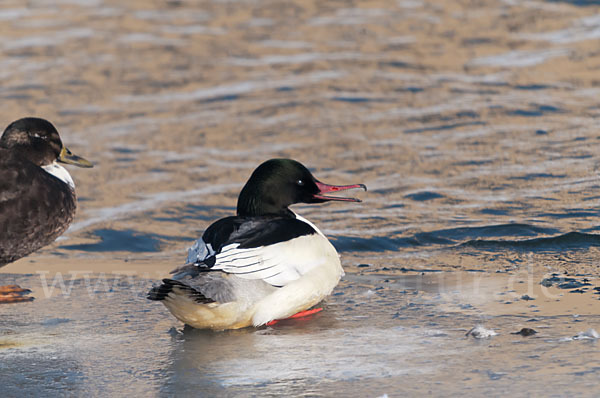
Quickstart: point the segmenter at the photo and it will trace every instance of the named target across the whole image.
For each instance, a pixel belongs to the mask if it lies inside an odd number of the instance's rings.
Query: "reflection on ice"
[[[507,383],[520,383],[520,362],[510,362],[514,352],[524,349],[539,352],[540,356],[530,359],[532,369],[541,369],[549,358],[561,354],[563,370],[589,360],[589,354],[573,352],[565,345],[557,346],[559,339],[547,340],[548,336],[564,336],[570,328],[571,317],[539,316],[533,320],[504,313],[508,296],[503,296],[505,277],[495,278],[483,274],[456,279],[455,274],[389,276],[372,272],[361,276],[349,274],[328,300],[324,310],[311,318],[285,321],[271,327],[221,332],[201,331],[182,326],[160,306],[145,300],[144,293],[151,285],[151,280],[128,276],[107,280],[105,275],[84,276],[64,282],[66,295],[61,284],[54,286],[55,292],[46,296],[37,277],[17,276],[14,281],[32,288],[37,299],[33,304],[1,307],[3,320],[0,331],[0,379],[10,395],[19,389],[27,394],[42,395],[61,390],[82,394],[92,391],[114,394],[125,388],[139,396],[159,392],[170,395],[184,394],[191,391],[242,396],[250,389],[260,396],[294,392],[311,391],[318,395],[327,391],[349,394],[360,390],[382,394],[389,390],[415,392],[420,382],[447,380],[444,375],[451,371],[454,381],[446,386],[446,392],[459,392],[455,379],[469,378],[475,372],[503,373]],[[492,348],[463,337],[470,326],[483,321],[497,332]],[[524,339],[510,334],[524,325],[545,330],[543,339]],[[540,291],[535,302],[543,305],[544,297]],[[520,288],[516,279],[512,287]]]
[[[197,378],[197,372],[189,373],[190,368],[205,374],[206,379],[214,379],[214,383],[224,387],[238,386],[271,385],[300,382],[307,386],[323,380],[337,381],[399,376],[410,373],[417,374],[431,371],[426,368],[416,366],[409,360],[424,348],[420,342],[423,336],[415,335],[415,331],[403,328],[383,329],[370,328],[338,329],[334,323],[327,322],[328,328],[319,329],[324,322],[318,320],[311,324],[309,330],[303,330],[302,325],[295,324],[284,329],[277,329],[254,332],[211,334],[190,329],[185,330],[182,337],[184,341],[178,351],[179,356],[173,364],[173,372],[182,391],[186,391],[193,382],[190,378]],[[265,361],[256,361],[256,358],[265,358]]]

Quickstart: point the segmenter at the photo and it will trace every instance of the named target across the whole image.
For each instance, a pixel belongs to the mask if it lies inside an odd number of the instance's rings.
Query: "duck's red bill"
[[[343,185],[332,185],[326,184],[316,181],[316,184],[319,190],[319,193],[315,194],[314,198],[326,201],[340,201],[357,202],[361,202],[361,200],[356,198],[340,197],[325,195],[323,194],[358,188],[362,189],[367,191],[367,187],[363,184]]]

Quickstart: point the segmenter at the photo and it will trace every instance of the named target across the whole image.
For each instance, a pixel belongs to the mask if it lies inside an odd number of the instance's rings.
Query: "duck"
[[[185,264],[173,270],[171,278],[163,279],[161,284],[154,286],[148,294],[147,299],[162,302],[173,316],[185,324],[198,329],[224,330],[271,325],[281,320],[313,314],[323,308],[313,308],[332,292],[344,274],[339,255],[332,244],[315,224],[290,210],[289,206],[299,203],[315,204],[333,201],[362,202],[356,198],[331,196],[330,193],[357,188],[367,190],[365,184],[341,185],[328,185],[317,180],[307,168],[296,160],[279,158],[265,161],[254,170],[238,196],[236,215],[223,218],[212,223],[189,249]]]
[[[33,117],[25,117],[10,123],[6,128],[0,138],[0,267],[22,258],[51,243],[66,230],[72,221],[76,210],[75,184],[69,173],[60,163],[87,168],[93,167],[89,161],[72,153],[62,142],[58,132],[54,125],[45,119]],[[16,285],[0,286],[0,303],[12,303],[32,300],[29,289],[24,289]]]

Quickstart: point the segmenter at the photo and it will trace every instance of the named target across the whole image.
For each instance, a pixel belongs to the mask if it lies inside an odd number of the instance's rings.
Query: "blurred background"
[[[240,187],[259,163],[271,157],[292,157],[307,165],[321,180],[333,183],[366,183],[370,190],[361,206],[332,204],[299,210],[325,230],[343,251],[408,252],[446,240],[410,241],[421,232],[437,234],[449,228],[521,223],[549,230],[510,227],[492,235],[533,236],[593,228],[597,211],[597,133],[600,18],[593,2],[529,1],[357,1],[190,1],[32,0],[27,2],[7,0],[0,6],[1,119],[5,125],[27,114],[47,118],[57,126],[67,146],[95,162],[94,170],[71,170],[77,185],[79,212],[71,229],[55,244],[7,268],[2,272],[31,272],[37,269],[32,261],[61,264],[86,262],[96,272],[124,260],[157,262],[168,268],[181,262],[186,248],[211,221],[233,212]],[[471,230],[464,236],[450,234],[443,239],[486,238],[485,231]],[[448,265],[445,258],[435,264]]]
[[[32,335],[38,337],[40,312],[48,313],[50,327],[82,333],[92,325],[103,333],[143,340],[170,352],[167,366],[159,356],[139,370],[141,343],[134,344],[123,362],[149,383],[132,386],[138,393],[186,391],[200,374],[221,386],[238,386],[237,395],[258,380],[265,383],[257,393],[274,394],[307,391],[320,395],[341,391],[370,393],[419,392],[422,380],[441,383],[447,393],[462,391],[455,381],[460,379],[478,393],[535,391],[584,393],[596,383],[599,365],[593,353],[557,347],[559,337],[599,324],[597,306],[599,183],[600,5],[599,1],[487,0],[426,1],[194,0],[3,0],[0,4],[0,125],[28,115],[53,121],[68,148],[96,164],[92,170],[71,168],[80,205],[72,227],[52,245],[1,269],[5,279],[33,288],[37,306],[3,307],[8,324],[16,326],[27,312]],[[184,261],[187,248],[212,221],[234,213],[238,192],[258,163],[273,157],[289,157],[304,163],[321,181],[336,184],[366,183],[362,204],[332,203],[320,206],[295,206],[296,211],[319,226],[339,250],[348,276],[328,303],[334,316],[344,320],[352,309],[371,319],[353,324],[315,323],[346,337],[340,341],[323,331],[317,337],[328,347],[341,347],[328,358],[343,358],[330,367],[311,364],[333,379],[333,384],[316,384],[307,370],[294,368],[286,340],[274,351],[282,355],[283,384],[264,382],[272,370],[266,363],[252,378],[222,370],[239,360],[238,336],[209,337],[229,348],[227,366],[207,376],[197,358],[206,352],[192,341],[206,336],[178,334],[181,326],[160,306],[145,302],[143,295],[152,282]],[[135,284],[95,285],[98,292],[115,291],[90,320],[85,281],[74,284],[81,300],[46,299],[37,273],[66,275],[71,271],[98,274],[122,273],[142,278]],[[515,337],[498,338],[495,353],[457,341],[479,320],[511,332],[528,319],[537,319],[531,327],[550,327],[551,351],[542,339],[506,351]],[[78,354],[72,354],[83,375],[109,373],[115,390],[129,378],[111,368],[116,348],[107,341],[80,349],[106,360],[86,367]],[[356,340],[367,336],[380,346],[376,353],[367,351],[355,367]],[[552,293],[532,303],[520,298],[553,274],[547,284]],[[305,329],[288,338],[297,346],[313,341],[315,330]],[[257,351],[268,354],[274,337],[251,333],[243,339],[267,344]],[[440,363],[462,369],[462,374],[438,372]],[[557,357],[564,360],[563,367],[546,367]],[[164,387],[156,387],[165,373],[172,376]],[[486,283],[474,285],[473,274],[483,277]],[[133,327],[120,323],[138,315]],[[426,278],[451,274],[450,281]],[[568,380],[581,371],[577,386]],[[523,357],[533,363],[523,372]],[[367,383],[356,369],[362,369],[371,381]],[[194,369],[187,380],[181,369]],[[75,328],[70,320],[87,319]],[[567,276],[574,283],[559,287]],[[212,366],[221,359],[214,351]]]

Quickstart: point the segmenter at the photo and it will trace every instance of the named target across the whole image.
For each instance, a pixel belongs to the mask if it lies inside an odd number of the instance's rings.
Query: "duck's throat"
[[[51,165],[41,166],[45,171],[67,184],[70,188],[74,190],[75,188],[74,182],[68,171],[63,167],[54,161]]]

